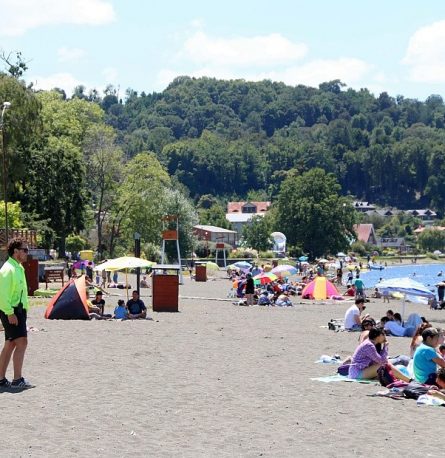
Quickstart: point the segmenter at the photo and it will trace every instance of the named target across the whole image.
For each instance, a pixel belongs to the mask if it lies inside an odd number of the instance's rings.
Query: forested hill
[[[107,114],[107,122],[118,130],[120,140],[129,158],[143,150],[153,150],[170,173],[189,188],[191,197],[207,194],[243,197],[253,189],[273,198],[278,192],[280,184],[290,169],[295,168],[301,172],[317,166],[335,174],[342,187],[343,193],[384,205],[397,206],[401,208],[432,207],[443,212],[445,201],[445,187],[442,182],[445,175],[445,104],[440,96],[432,95],[424,102],[399,96],[394,98],[383,92],[377,98],[366,89],[356,90],[345,88],[338,80],[321,84],[318,89],[300,85],[295,87],[269,81],[255,82],[218,80],[209,78],[178,77],[161,93],[146,94],[128,90],[125,103],[119,101],[116,93],[110,92],[99,102]]]

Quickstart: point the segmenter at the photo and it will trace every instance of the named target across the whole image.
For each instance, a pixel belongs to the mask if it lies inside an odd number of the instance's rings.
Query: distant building
[[[354,201],[353,203],[353,207],[354,207],[356,211],[364,213],[369,211],[373,211],[377,209],[376,208],[375,205],[371,204],[368,202],[358,201]]]
[[[375,233],[374,226],[373,224],[356,224],[358,225],[354,225],[354,230],[357,235],[357,240],[366,243],[377,245],[377,238]]]
[[[243,228],[246,224],[249,224],[250,220],[255,216],[263,216],[267,211],[271,205],[271,202],[267,201],[262,202],[229,202],[227,208],[226,219],[231,223],[234,230],[241,236]]]
[[[200,240],[208,241],[218,243],[225,243],[230,245],[235,248],[238,240],[238,235],[236,231],[209,225],[197,225],[193,227],[193,231],[197,238]]]
[[[423,224],[428,225],[432,225],[437,218],[437,213],[432,210],[428,209],[417,209],[413,210],[405,210],[404,213],[408,215],[412,215],[412,216],[421,220]]]
[[[410,247],[410,246],[406,245],[405,240],[403,237],[382,237],[379,241],[379,246],[384,249],[388,248],[396,250],[400,252],[405,252],[409,251]]]

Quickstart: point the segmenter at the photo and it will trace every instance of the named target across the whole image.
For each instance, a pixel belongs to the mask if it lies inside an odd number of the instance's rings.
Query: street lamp
[[[2,104],[2,108],[0,120],[0,125],[2,141],[2,149],[3,171],[3,192],[4,196],[5,216],[5,228],[6,246],[8,243],[9,238],[8,223],[8,213],[7,190],[7,178],[6,173],[7,175],[6,152],[5,144],[4,123],[4,117],[6,110],[10,109],[11,103],[9,102],[5,102]]]
[[[134,249],[134,256],[138,258],[140,258],[141,252],[141,234],[135,231],[134,236],[134,240],[135,244]],[[138,294],[140,294],[140,274],[141,270],[139,266],[136,270],[136,274],[137,290]]]

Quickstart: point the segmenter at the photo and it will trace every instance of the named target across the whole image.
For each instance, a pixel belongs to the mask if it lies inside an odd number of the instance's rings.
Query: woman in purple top
[[[359,345],[353,354],[349,371],[348,377],[352,379],[374,379],[378,377],[378,369],[382,366],[389,365],[394,376],[398,379],[409,382],[411,380],[395,368],[395,367],[388,363],[388,344],[383,328],[372,328],[369,332],[368,338]]]

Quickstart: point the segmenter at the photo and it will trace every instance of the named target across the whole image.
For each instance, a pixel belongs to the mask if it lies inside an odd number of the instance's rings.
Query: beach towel
[[[364,384],[376,384],[377,382],[376,380],[354,379],[349,379],[348,377],[337,374],[333,375],[324,377],[318,377],[312,378],[309,380],[317,381],[325,383],[338,382],[354,382]]]

